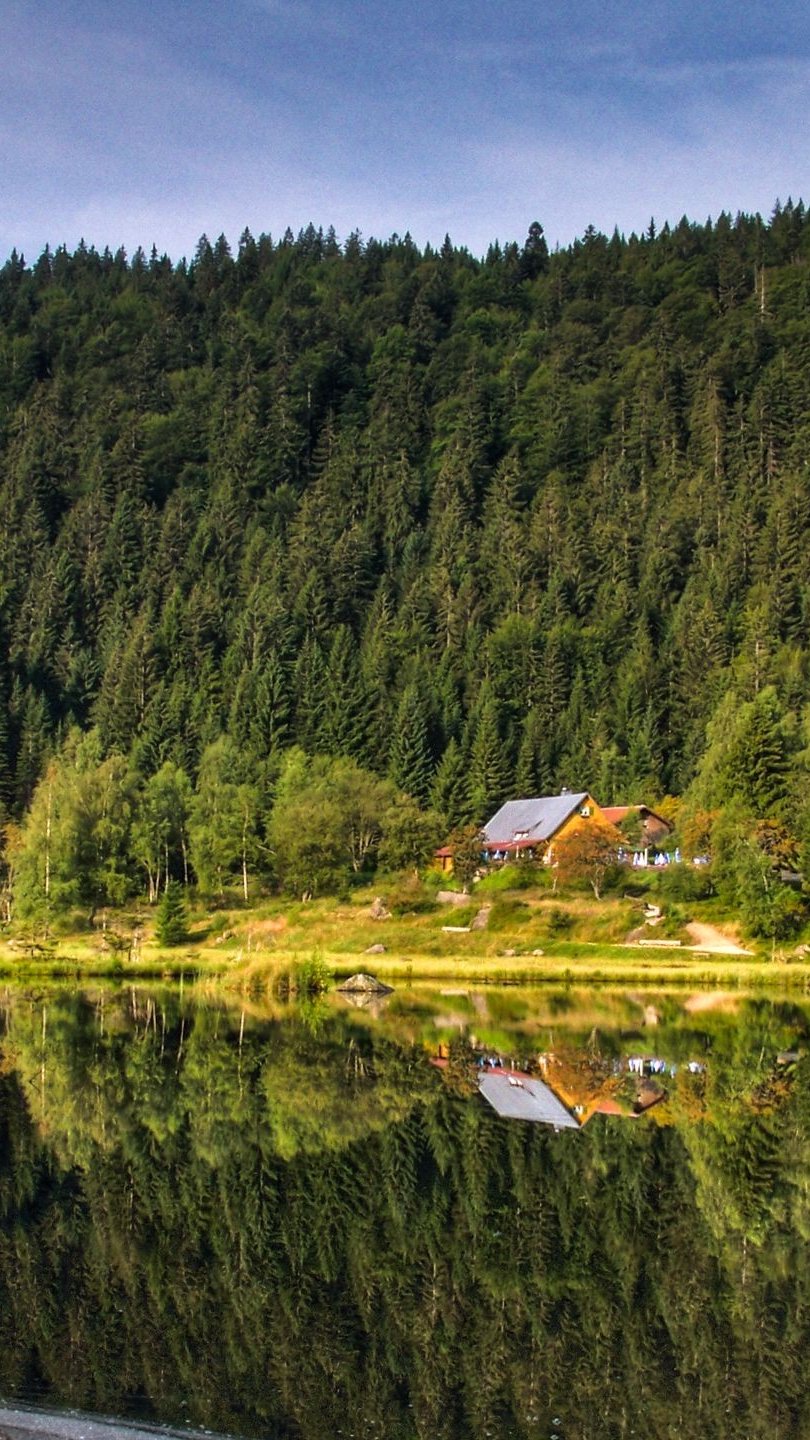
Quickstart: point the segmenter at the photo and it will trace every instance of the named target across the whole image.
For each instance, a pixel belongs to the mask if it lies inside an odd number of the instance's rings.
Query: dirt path
[[[689,922],[686,927],[687,931],[694,942],[689,949],[711,954],[750,956],[752,952],[742,947],[715,926],[702,922]]]

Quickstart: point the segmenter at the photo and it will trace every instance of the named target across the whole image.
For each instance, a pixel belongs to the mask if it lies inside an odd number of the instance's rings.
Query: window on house
[[[586,818],[590,816],[592,812],[591,806],[585,805],[580,808],[579,814],[584,818]]]

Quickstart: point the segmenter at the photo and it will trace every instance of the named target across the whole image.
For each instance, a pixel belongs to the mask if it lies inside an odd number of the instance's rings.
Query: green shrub
[[[441,907],[438,919],[440,925],[448,925],[460,927],[469,926],[478,912],[479,906],[472,904],[458,907],[454,906]]]
[[[399,917],[409,914],[422,914],[434,911],[437,904],[434,891],[411,873],[399,881],[385,896],[385,903],[393,915]]]
[[[532,862],[523,861],[518,863],[508,864],[488,872],[475,886],[476,893],[497,894],[512,890],[546,888],[550,883],[549,868]]]
[[[274,987],[277,994],[281,999],[293,994],[299,997],[313,997],[324,993],[331,986],[332,976],[319,951],[315,950],[311,956],[296,962],[287,970],[280,973],[276,978]]]
[[[697,867],[683,863],[671,865],[655,874],[655,890],[662,895],[685,904],[696,903],[710,898],[714,893],[710,868],[706,866]]]
[[[574,924],[574,917],[561,906],[552,906],[546,914],[546,927],[550,937],[561,937],[570,932]]]
[[[679,938],[689,918],[688,914],[679,905],[669,905],[656,926],[651,928],[650,932],[651,936],[662,938]]]
[[[525,901],[514,899],[500,899],[493,904],[488,923],[488,930],[493,931],[501,931],[526,922],[531,918],[531,910]]]

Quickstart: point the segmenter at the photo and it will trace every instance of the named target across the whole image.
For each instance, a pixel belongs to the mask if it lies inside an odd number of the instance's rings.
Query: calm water
[[[802,1000],[565,990],[405,990],[369,1010],[335,997],[302,1008],[205,1002],[170,990],[95,989],[83,992],[0,990],[0,1396],[199,1425],[243,1435],[322,1437],[561,1437],[800,1437],[810,1434],[807,1361],[810,1326],[810,1106],[810,1006]],[[543,1072],[579,1124],[570,1130],[501,1119],[478,1092],[476,1059],[487,1055]],[[665,1062],[654,1082],[628,1073],[630,1057]]]

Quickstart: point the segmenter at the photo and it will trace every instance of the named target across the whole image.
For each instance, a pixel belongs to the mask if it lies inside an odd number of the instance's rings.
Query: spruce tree
[[[176,881],[171,881],[165,890],[157,908],[155,934],[159,944],[172,947],[181,944],[187,940],[189,932],[189,917],[183,888]]]
[[[366,755],[368,730],[368,702],[358,661],[356,643],[349,628],[341,625],[336,628],[326,667],[322,735],[323,748],[332,755],[343,755],[362,760]]]
[[[484,823],[509,796],[511,777],[509,759],[499,731],[497,708],[494,698],[487,686],[480,701],[472,738],[468,788],[471,809],[475,823]]]
[[[788,752],[781,710],[774,689],[769,686],[742,710],[739,729],[732,743],[727,759],[727,778],[732,791],[751,807],[757,816],[766,817],[778,813],[787,796]]]
[[[455,738],[451,738],[431,785],[431,806],[445,818],[449,829],[454,830],[468,821],[471,813],[468,780],[468,763],[464,753]]]
[[[426,707],[418,686],[410,683],[403,692],[397,713],[389,767],[390,776],[397,786],[422,804],[427,803],[433,769],[433,761],[430,747]]]
[[[526,717],[519,750],[515,778],[515,795],[519,798],[528,798],[546,795],[550,790],[551,764],[547,734],[539,711],[534,707]]]

